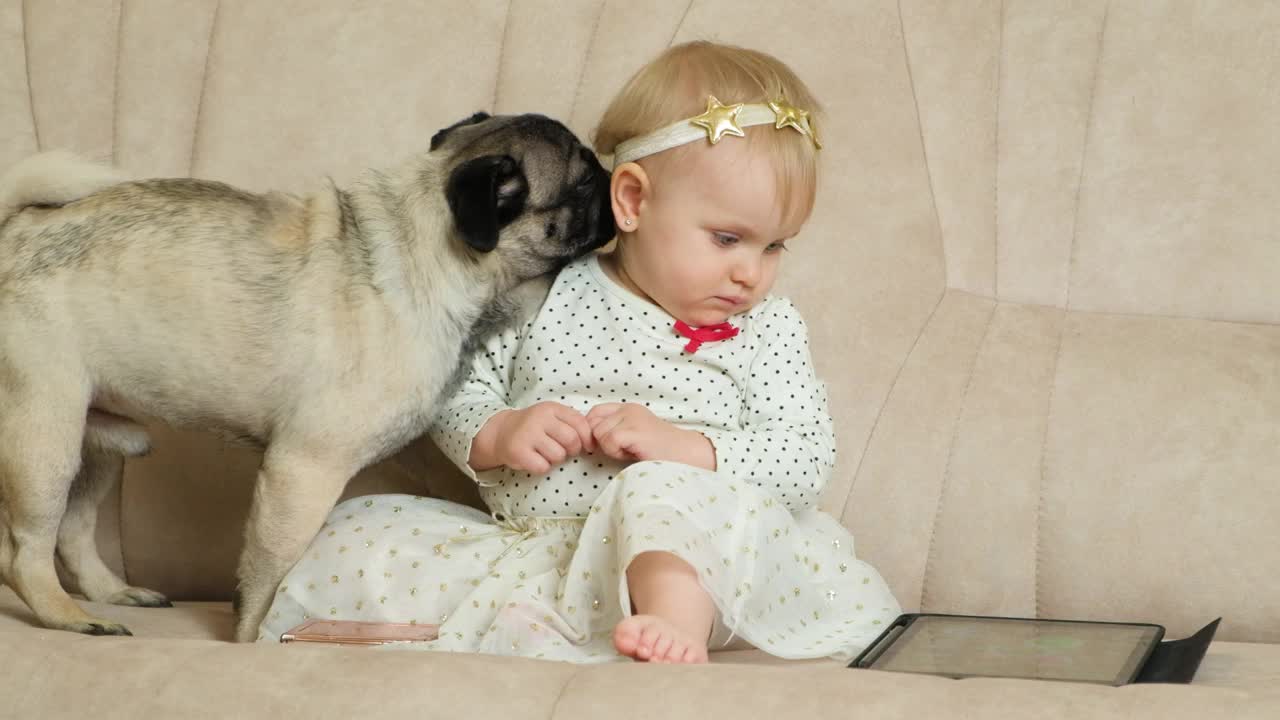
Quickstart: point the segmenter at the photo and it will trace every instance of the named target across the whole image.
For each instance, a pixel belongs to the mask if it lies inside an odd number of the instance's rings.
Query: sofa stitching
[[[1002,0],[999,21],[999,37],[997,53],[997,83],[995,103],[995,129],[994,133],[995,155],[993,178],[993,212],[994,216],[993,231],[993,293],[996,299],[1000,299],[1000,242],[1001,238],[1000,209],[1000,178],[1001,156],[1000,150],[1001,132],[1001,104],[1004,82],[1004,63],[1006,8],[1006,3]]]
[[[1086,117],[1086,124],[1081,151],[1080,168],[1077,185],[1068,263],[1063,313],[1046,406],[1044,436],[1042,441],[1039,482],[1037,488],[1037,506],[1034,526],[1033,585],[1033,602],[1035,617],[1042,617],[1043,581],[1042,567],[1044,551],[1043,528],[1045,513],[1045,492],[1048,459],[1047,455],[1049,434],[1052,426],[1053,404],[1060,375],[1059,371],[1067,324],[1066,314],[1071,308],[1071,295],[1077,255],[1081,198],[1086,166],[1087,150],[1094,120],[1094,110],[1110,9],[1109,2],[1105,8],[1098,35],[1097,50]]]
[[[690,11],[694,4],[695,0],[689,0],[683,13],[673,29],[673,30],[668,42],[668,47],[673,46],[681,28],[683,27],[685,21],[688,16]]]
[[[949,272],[946,260],[946,246],[940,219],[927,147],[924,140],[923,120],[913,75],[910,55],[906,36],[907,32],[902,9],[902,0],[898,0],[898,10],[904,57],[904,63],[907,74],[917,118],[917,125],[923,162],[924,162],[931,203],[935,219],[935,225],[938,229],[938,238],[940,255],[943,259],[944,279],[944,287],[949,288],[950,284]]]
[[[490,112],[496,115],[500,85],[502,79],[506,47],[508,43],[508,35],[510,27],[512,10],[515,0],[508,0],[507,9],[504,18],[499,50],[498,51],[493,94],[490,105]]]
[[[583,60],[572,103],[567,117],[573,118],[579,101],[587,72],[595,47],[596,38],[606,5],[606,0],[601,0],[599,8],[591,30]]]
[[[979,359],[987,343],[999,304],[997,301],[992,306],[985,324],[982,336],[973,356],[966,382],[955,418],[943,475],[938,492],[938,497],[930,530],[930,537],[926,552],[924,572],[922,578],[920,605],[921,612],[925,610],[931,572],[934,565],[934,550],[936,543],[938,522],[941,516],[950,480],[952,463],[958,441],[960,426],[966,410],[969,394],[973,384]]]
[[[1086,113],[1086,124],[1080,156],[1080,168],[1078,176],[1069,250],[1065,295],[1062,308],[1070,310],[1071,306],[1071,295],[1076,264],[1077,264],[1078,232],[1082,191],[1084,181],[1087,157],[1087,150],[1094,121],[1094,105],[1096,98],[1106,31],[1108,25],[1110,1],[1105,8],[1098,36],[1097,49],[1088,105]]]
[[[206,45],[206,57],[197,102],[196,114],[193,126],[191,148],[189,160],[188,176],[192,176],[195,172],[198,142],[202,119],[203,109],[208,77],[214,49],[213,44],[215,36],[216,26],[220,13],[220,0],[215,5],[213,15],[211,19],[208,39]]]
[[[921,325],[911,346],[903,358],[884,396],[872,426],[864,442],[863,449],[853,473],[853,478],[847,491],[845,500],[841,508],[840,518],[844,518],[848,510],[853,494],[853,490],[881,420],[903,373],[905,368],[947,294],[945,288],[940,294],[932,309]]]
[[[1045,426],[1040,455],[1039,481],[1036,492],[1036,512],[1033,527],[1033,605],[1035,617],[1042,617],[1042,581],[1041,564],[1043,553],[1043,520],[1046,512],[1044,493],[1046,483],[1048,438],[1052,425],[1053,407],[1059,376],[1059,371],[1067,321],[1066,315],[1067,311],[1063,310],[1061,315],[1057,347],[1055,352],[1045,413]]]
[[[935,195],[933,191],[932,176],[928,163],[928,155],[923,138],[923,131],[906,39],[906,29],[900,0],[898,7],[904,62],[916,112],[921,151],[925,166],[927,181],[938,234],[940,255],[943,259],[944,279],[943,287],[934,306],[920,327],[912,344],[899,366],[885,395],[872,427],[864,443],[863,451],[853,472],[853,479],[848,489],[841,511],[841,519],[847,513],[858,477],[881,419],[906,365],[947,294],[945,249]]]
[[[112,124],[111,133],[111,159],[112,165],[117,165],[118,132],[120,105],[119,99],[120,95],[120,68],[123,51],[122,46],[124,19],[126,0],[119,0],[117,6],[118,10],[116,31],[115,64],[113,72]]]
[[[34,99],[34,94],[31,71],[31,60],[28,19],[28,0],[23,0],[20,4],[20,10],[23,38],[24,59],[28,92],[28,100],[34,138],[36,142],[36,148],[39,153],[43,148],[36,113]]]
[[[579,675],[581,671],[580,667],[575,667],[573,673],[565,680],[551,706],[548,716],[548,720],[554,720],[560,703],[566,694],[569,687]]]

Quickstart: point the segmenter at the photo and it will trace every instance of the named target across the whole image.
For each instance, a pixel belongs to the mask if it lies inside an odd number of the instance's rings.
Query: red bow
[[[698,328],[693,328],[682,321],[677,320],[674,327],[677,333],[690,340],[683,349],[690,353],[695,353],[704,342],[711,342],[725,340],[735,337],[739,333],[739,329],[726,322]]]

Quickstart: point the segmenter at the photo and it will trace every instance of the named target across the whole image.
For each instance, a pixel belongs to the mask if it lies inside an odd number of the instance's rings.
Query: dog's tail
[[[25,207],[35,205],[62,205],[85,197],[101,190],[129,179],[122,173],[110,167],[88,161],[69,151],[57,150],[38,154],[19,162],[0,178],[0,224]]]

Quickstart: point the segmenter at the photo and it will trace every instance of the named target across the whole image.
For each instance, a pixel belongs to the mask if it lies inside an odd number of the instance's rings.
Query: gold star
[[[775,129],[780,129],[791,127],[812,140],[816,148],[821,149],[821,145],[818,140],[811,121],[809,112],[795,107],[784,100],[771,101],[767,104],[775,114]]]
[[[706,129],[709,142],[714,146],[725,134],[744,137],[744,133],[737,123],[736,117],[743,107],[741,103],[725,106],[714,95],[708,96],[706,112],[690,119],[690,124]]]

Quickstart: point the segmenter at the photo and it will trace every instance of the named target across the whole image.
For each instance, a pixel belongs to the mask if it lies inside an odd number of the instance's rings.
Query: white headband
[[[792,106],[784,99],[762,104],[742,104],[724,105],[713,96],[708,96],[707,109],[703,114],[674,123],[642,136],[629,139],[617,145],[613,160],[614,167],[706,137],[710,144],[715,145],[725,135],[744,137],[743,127],[773,123],[776,129],[790,127],[811,140],[816,148],[821,149],[809,112]]]

